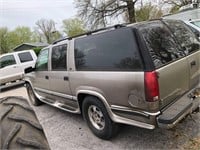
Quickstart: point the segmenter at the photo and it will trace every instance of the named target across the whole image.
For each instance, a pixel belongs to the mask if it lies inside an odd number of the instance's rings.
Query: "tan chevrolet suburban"
[[[95,135],[103,139],[109,139],[115,134],[118,128],[118,124],[126,124],[148,129],[153,129],[157,127],[170,128],[174,126],[181,120],[189,114],[199,109],[200,91],[199,85],[200,71],[200,41],[184,23],[180,21],[170,20],[152,20],[154,21],[144,22],[126,25],[118,25],[86,33],[81,35],[60,40],[42,50],[37,60],[35,68],[27,68],[25,78],[28,95],[32,103],[37,106],[43,102],[63,110],[74,113],[81,113],[90,128]]]

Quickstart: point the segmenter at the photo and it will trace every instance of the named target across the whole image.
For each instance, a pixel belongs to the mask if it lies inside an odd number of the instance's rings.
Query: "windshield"
[[[200,20],[196,21],[190,22],[200,28]]]

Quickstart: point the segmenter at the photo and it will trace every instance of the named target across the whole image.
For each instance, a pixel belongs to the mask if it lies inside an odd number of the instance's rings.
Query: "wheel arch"
[[[106,109],[111,119],[113,120],[113,115],[110,107],[105,97],[101,94],[95,91],[85,90],[81,90],[77,92],[77,98],[81,112],[82,114],[82,104],[84,100],[85,97],[88,96],[92,96],[98,98],[98,100],[102,102]]]

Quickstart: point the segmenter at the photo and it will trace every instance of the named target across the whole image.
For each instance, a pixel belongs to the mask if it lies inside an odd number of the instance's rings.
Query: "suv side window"
[[[67,68],[67,45],[65,44],[66,45],[61,45],[53,47],[52,50],[52,56],[51,60],[52,66],[52,70],[60,71],[68,69]]]
[[[142,70],[142,65],[141,60],[136,42],[132,29],[128,28],[120,28],[122,29],[118,29],[94,35],[90,35],[86,37],[80,38],[75,40],[75,59],[76,69],[82,71],[82,70],[97,71],[99,70],[104,71],[121,71]]]
[[[200,42],[197,39],[194,33],[183,23],[179,21],[166,20],[165,22],[173,33],[177,40],[181,46],[183,50],[187,55],[196,51],[199,50],[200,46]]]
[[[28,62],[28,61],[32,61],[33,59],[30,53],[31,52],[22,52],[24,53],[19,53],[18,55],[21,63]]]
[[[37,71],[47,71],[48,69],[48,59],[49,49],[45,49],[41,51],[39,55],[36,63],[36,67],[35,67]]]
[[[169,63],[178,59],[185,55],[184,54],[184,53],[179,50],[178,45],[173,38],[173,37],[170,31],[162,22],[158,21],[154,21],[147,24],[138,26],[139,31],[141,32],[142,36],[144,39],[151,56],[153,61],[156,68],[158,68]]]
[[[4,56],[0,58],[0,68],[3,68],[7,66],[16,64],[16,61],[13,55],[6,55],[8,56]]]

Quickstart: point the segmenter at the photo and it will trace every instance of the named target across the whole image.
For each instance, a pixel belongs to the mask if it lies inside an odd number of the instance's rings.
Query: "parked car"
[[[119,123],[131,125],[148,129],[155,129],[156,127],[169,128],[173,127],[186,116],[199,108],[200,92],[199,84],[200,70],[200,42],[193,33],[182,21],[168,20],[153,20],[155,21],[144,22],[127,25],[119,25],[86,33],[82,35],[68,38],[58,41],[42,50],[37,60],[35,68],[27,68],[25,78],[28,95],[33,105],[39,105],[43,102],[63,110],[74,113],[82,113],[83,116],[92,132],[97,136],[104,139],[108,139],[115,135]]]
[[[28,67],[34,67],[37,57],[33,50],[24,50],[26,51],[15,52],[4,54],[0,56],[0,84],[3,85],[9,82],[12,82],[17,80],[21,80],[24,75],[24,69]]]
[[[200,19],[195,19],[197,20],[192,20],[184,21],[188,26],[195,34],[200,40]]]

